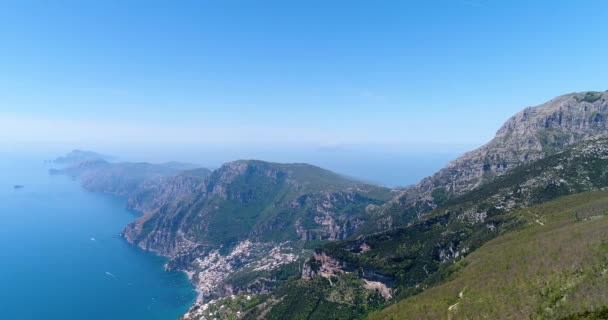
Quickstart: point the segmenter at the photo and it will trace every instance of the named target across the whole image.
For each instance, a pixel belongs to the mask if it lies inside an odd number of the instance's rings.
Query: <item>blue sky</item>
[[[488,141],[505,119],[524,107],[539,104],[557,95],[582,90],[606,90],[608,39],[608,1],[486,1],[482,0],[374,1],[236,1],[24,1],[2,1],[0,8],[0,145],[69,145],[93,148],[163,146],[299,147],[333,148],[347,146],[406,150],[410,148],[442,148],[461,151]]]

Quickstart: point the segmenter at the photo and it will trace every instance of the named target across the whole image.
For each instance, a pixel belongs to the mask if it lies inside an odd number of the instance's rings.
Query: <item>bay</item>
[[[67,177],[48,175],[48,167],[39,159],[27,159],[13,157],[0,159],[0,285],[0,313],[3,319],[31,319],[148,320],[175,319],[185,312],[196,296],[185,275],[178,272],[164,272],[165,259],[139,249],[126,242],[119,234],[126,224],[136,218],[137,214],[125,209],[124,200],[112,196],[87,192],[76,182]],[[15,189],[13,185],[24,185],[23,189]]]

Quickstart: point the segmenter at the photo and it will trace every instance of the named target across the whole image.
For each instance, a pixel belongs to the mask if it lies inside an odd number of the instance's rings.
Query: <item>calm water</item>
[[[118,234],[126,224],[135,218],[135,214],[124,209],[124,202],[110,196],[86,192],[75,182],[66,177],[48,175],[46,166],[39,160],[32,161],[1,159],[0,167],[0,319],[39,319],[140,320],[174,319],[183,314],[196,296],[183,273],[163,272],[164,259],[142,251],[128,244]],[[22,184],[26,188],[18,190],[13,189],[14,184]]]

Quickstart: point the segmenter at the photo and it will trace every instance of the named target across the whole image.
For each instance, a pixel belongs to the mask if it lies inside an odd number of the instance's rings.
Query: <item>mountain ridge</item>
[[[559,152],[573,144],[586,139],[591,139],[607,134],[608,104],[608,92],[584,92],[562,95],[538,106],[525,108],[507,120],[499,129],[491,141],[476,149],[465,153],[434,174],[407,188],[398,196],[369,217],[371,221],[356,234],[375,232],[390,228],[395,225],[402,225],[432,210],[446,198],[457,196],[499,176],[522,164],[528,163]]]
[[[224,217],[229,212],[236,219],[242,219],[244,211],[255,211],[249,219],[261,219],[255,223],[267,221],[265,225],[256,227],[243,225],[243,230],[239,233],[237,242],[244,240],[242,231],[254,232],[248,236],[260,236],[268,232],[275,232],[280,219],[277,215],[290,215],[297,211],[305,210],[312,197],[325,197],[322,201],[326,201],[327,209],[316,208],[312,211],[325,214],[328,228],[327,232],[319,231],[322,237],[341,238],[340,231],[343,227],[334,224],[338,216],[333,216],[331,200],[344,204],[362,201],[378,204],[389,194],[389,190],[348,179],[325,169],[306,164],[283,164],[266,162],[258,160],[237,160],[223,165],[195,186],[196,194],[189,198],[190,202],[178,201],[169,201],[158,208],[156,212],[150,212],[126,228],[124,233],[128,240],[147,249],[153,248],[141,237],[146,225],[153,219],[162,219],[157,223],[177,223],[166,219],[177,219],[185,221],[177,211],[193,219],[198,219],[192,210],[206,215],[210,219],[214,219],[220,211]],[[289,231],[283,230],[276,236],[285,240],[297,240],[306,228],[302,225],[308,222],[320,227],[319,221],[303,221],[296,216],[294,224],[289,224]],[[382,193],[377,201],[359,196],[372,192]],[[205,239],[208,235],[199,231],[189,231]],[[239,209],[226,207],[227,203],[234,203]],[[156,248],[152,250],[171,254],[160,249]],[[187,225],[197,225],[190,220]],[[183,229],[189,228],[186,224]]]

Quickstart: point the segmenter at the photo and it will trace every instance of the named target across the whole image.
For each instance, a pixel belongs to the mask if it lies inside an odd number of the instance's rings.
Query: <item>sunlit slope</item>
[[[601,319],[601,312],[588,313],[608,305],[608,212],[608,191],[599,191],[568,196],[552,202],[522,210],[522,213],[536,222],[522,230],[511,232],[492,240],[459,262],[466,265],[452,280],[397,303],[381,311],[370,315],[368,319],[560,319],[566,317],[570,319]]]

